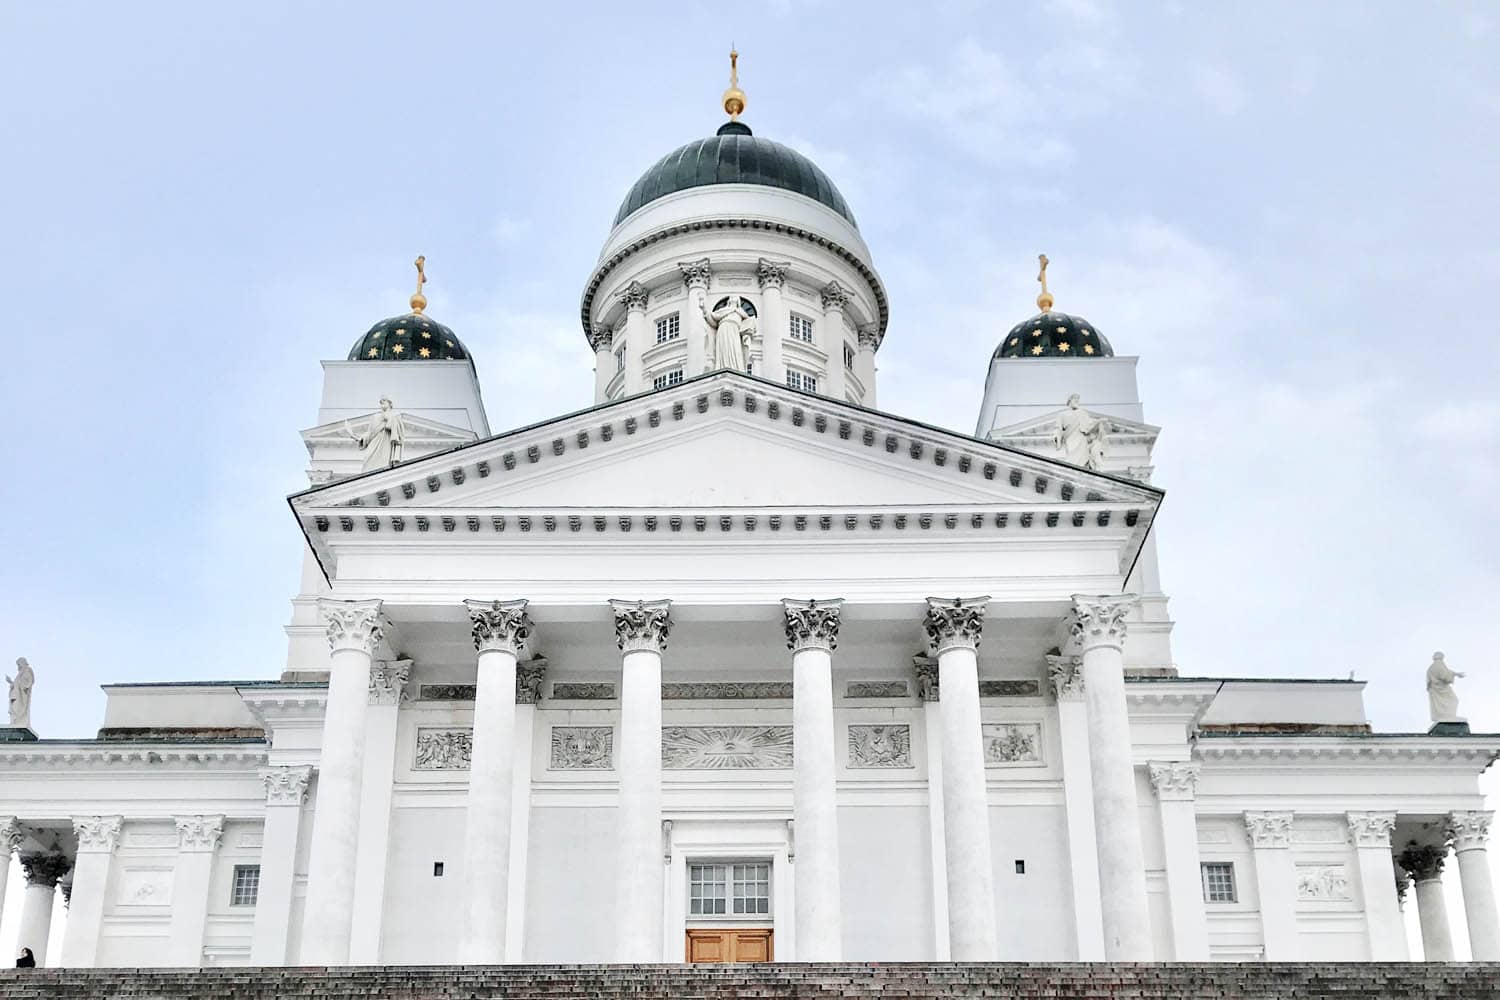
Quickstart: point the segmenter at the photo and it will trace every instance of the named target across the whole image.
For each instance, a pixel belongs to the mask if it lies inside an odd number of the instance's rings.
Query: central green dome
[[[779,143],[755,136],[742,122],[732,121],[722,125],[714,137],[688,143],[659,160],[630,188],[615,218],[615,225],[646,205],[665,196],[691,188],[717,184],[754,184],[791,191],[819,202],[858,228],[849,206],[828,176],[805,156]]]

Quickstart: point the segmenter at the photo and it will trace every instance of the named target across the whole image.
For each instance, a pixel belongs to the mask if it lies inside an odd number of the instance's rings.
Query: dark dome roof
[[[424,360],[470,360],[469,356],[464,346],[451,329],[425,315],[414,312],[380,321],[358,340],[348,355],[348,360],[381,360],[385,361]]]
[[[756,184],[793,191],[827,206],[857,228],[852,212],[843,197],[826,174],[806,157],[779,143],[755,136],[743,123],[732,121],[722,126],[714,137],[691,142],[668,154],[647,170],[628,192],[614,220],[615,226],[640,208],[669,194],[696,187],[717,184]]]
[[[994,354],[994,358],[1040,357],[1112,357],[1114,353],[1108,341],[1085,319],[1056,311],[1047,311],[1022,322],[1009,331]]]

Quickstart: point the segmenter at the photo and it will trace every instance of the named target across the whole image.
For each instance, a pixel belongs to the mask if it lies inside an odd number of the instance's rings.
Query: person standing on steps
[[[21,947],[20,954],[15,963],[16,968],[35,968],[37,964],[32,950],[28,947]]]

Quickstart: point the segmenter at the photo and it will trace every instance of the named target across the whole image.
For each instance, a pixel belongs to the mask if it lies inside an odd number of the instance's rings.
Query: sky
[[[1460,704],[1478,730],[1500,731],[1500,547],[1493,524],[1500,479],[1500,58],[1500,12],[1490,3],[831,3],[708,4],[0,3],[1,270],[12,314],[0,344],[0,657],[28,656],[37,673],[34,727],[45,737],[91,736],[103,717],[101,682],[277,676],[302,544],[284,498],[307,484],[300,430],[315,423],[322,359],[340,358],[375,320],[405,311],[414,255],[427,255],[429,314],[457,329],[475,357],[492,428],[512,428],[591,403],[593,359],[577,322],[577,301],[625,190],[661,154],[717,128],[732,41],[754,131],[798,148],[827,170],[851,204],[891,298],[891,323],[878,359],[881,409],[972,433],[990,353],[1010,326],[1034,312],[1036,254],[1045,252],[1058,309],[1085,316],[1138,365],[1147,420],[1162,427],[1153,480],[1168,493],[1156,530],[1179,667],[1186,675],[1360,677],[1376,730],[1425,730],[1424,668],[1437,648],[1461,671]]]

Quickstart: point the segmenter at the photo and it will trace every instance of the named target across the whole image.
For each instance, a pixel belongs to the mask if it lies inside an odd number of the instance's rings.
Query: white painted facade
[[[974,437],[878,411],[875,361],[889,307],[866,246],[851,223],[809,197],[729,183],[681,191],[650,203],[615,227],[586,286],[581,318],[596,357],[595,408],[492,435],[470,361],[327,362],[317,425],[305,430],[311,489],[290,498],[305,557],[284,670],[263,680],[111,685],[99,739],[51,741],[12,731],[0,746],[0,840],[27,872],[0,891],[25,894],[22,942],[48,961],[80,965],[682,961],[689,930],[771,929],[776,960],[1406,959],[1396,856],[1414,873],[1429,958],[1445,957],[1445,919],[1466,920],[1476,958],[1500,958],[1479,776],[1500,753],[1500,736],[1371,733],[1357,681],[1278,681],[1178,676],[1152,534],[1162,494],[1148,484],[1157,428],[1145,423],[1132,357],[994,359]],[[748,373],[705,370],[698,301],[733,294],[752,299],[761,319]],[[373,413],[382,395],[395,400],[408,427],[402,464],[367,473],[344,425]],[[1064,464],[1052,434],[1069,393],[1110,422],[1101,471]],[[751,914],[693,912],[694,882],[715,867],[764,873],[765,890],[746,888]],[[61,941],[43,941],[60,883],[71,895]],[[1438,878],[1461,878],[1466,912],[1445,914]],[[680,334],[656,342],[656,321],[674,313]],[[811,320],[812,341],[789,336],[793,313]],[[788,386],[793,369],[817,379],[816,393]]]

